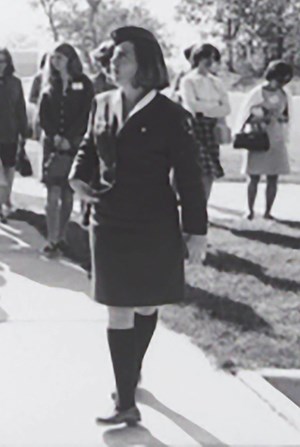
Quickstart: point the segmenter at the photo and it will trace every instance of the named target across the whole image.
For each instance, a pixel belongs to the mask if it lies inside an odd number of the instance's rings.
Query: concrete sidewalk
[[[0,306],[8,315],[8,320],[0,324],[0,446],[41,447],[52,446],[75,447],[172,446],[181,447],[219,445],[246,446],[267,446],[300,445],[300,430],[273,405],[238,377],[214,369],[203,353],[184,336],[176,334],[159,325],[145,363],[142,388],[138,392],[138,404],[142,413],[143,423],[137,428],[96,426],[95,418],[111,406],[110,393],[114,387],[105,334],[106,320],[105,309],[88,298],[89,284],[85,274],[82,270],[65,259],[48,261],[38,253],[44,242],[40,235],[31,227],[21,222],[12,221],[7,225],[0,225]]]

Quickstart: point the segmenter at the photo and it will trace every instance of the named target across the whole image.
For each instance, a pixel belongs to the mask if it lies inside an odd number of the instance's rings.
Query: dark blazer
[[[71,82],[67,90],[67,94],[63,97],[61,84],[58,82],[55,89],[51,88],[42,93],[39,111],[40,124],[47,137],[52,137],[56,134],[59,134],[71,141],[84,135],[87,127],[88,117],[94,93],[92,83],[86,75],[82,74]],[[63,108],[64,116],[64,128],[61,132],[61,108]]]
[[[174,103],[160,93],[146,106],[127,120],[119,132],[117,132],[117,118],[111,109],[115,96],[120,93],[117,90],[101,94],[96,96],[92,105],[87,133],[82,141],[73,165],[69,179],[79,179],[87,183],[94,181],[94,187],[99,190],[100,203],[94,207],[94,217],[120,223],[127,221],[149,223],[177,219],[177,207],[176,198],[169,181],[170,170],[173,166],[182,206],[182,226],[184,231],[191,234],[205,234],[207,229],[207,221],[206,202],[202,184],[201,170],[197,160],[197,146],[194,138],[191,115],[179,105]]]
[[[20,134],[25,139],[27,135],[27,120],[26,107],[21,80],[14,76],[7,76],[0,83],[0,143],[16,143]]]

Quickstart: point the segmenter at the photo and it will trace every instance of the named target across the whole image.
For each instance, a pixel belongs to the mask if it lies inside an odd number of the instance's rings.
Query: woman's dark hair
[[[200,46],[197,46],[195,44],[192,48],[190,57],[190,61],[194,69],[198,65],[201,60],[206,59],[211,60],[212,63],[214,61],[219,62],[221,59],[221,55],[218,49],[214,46],[210,44],[207,43]]]
[[[291,81],[291,80],[293,76],[293,66],[281,60],[275,60],[270,62],[265,72],[265,79],[268,81],[275,80],[280,82],[284,84],[286,84]]]
[[[46,63],[47,57],[47,53],[44,53],[40,61],[39,69],[42,70],[44,67]]]
[[[79,57],[74,47],[67,43],[64,43],[57,46],[52,53],[47,55],[46,60],[44,72],[44,78],[43,82],[44,88],[52,88],[58,84],[60,80],[60,76],[58,71],[54,67],[51,61],[51,56],[55,53],[59,53],[63,55],[68,58],[67,69],[70,76],[72,80],[76,80],[83,72],[83,67]]]
[[[4,47],[0,47],[0,54],[2,54],[5,56],[7,64],[6,65],[4,72],[4,76],[11,76],[15,71],[15,69],[13,61],[11,54],[8,49]]]
[[[137,87],[142,87],[148,90],[156,89],[157,90],[161,90],[169,86],[169,78],[167,68],[164,59],[162,51],[158,43],[145,40],[132,40],[134,47],[138,65],[138,69],[135,77],[134,86]]]
[[[160,46],[155,36],[148,30],[144,28],[133,26],[127,26],[116,29],[111,33],[111,37],[115,43],[117,45],[127,41],[133,44],[137,61],[138,67],[134,83],[134,87],[141,87],[146,90],[150,90],[154,89],[161,90],[169,86],[169,77],[163,54]]]

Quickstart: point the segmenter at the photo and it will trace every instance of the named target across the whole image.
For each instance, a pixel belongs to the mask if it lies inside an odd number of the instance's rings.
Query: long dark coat
[[[99,192],[99,203],[92,208],[91,242],[92,254],[93,289],[95,299],[99,302],[112,306],[147,306],[178,302],[183,299],[184,289],[184,260],[180,221],[184,232],[192,234],[205,234],[207,225],[206,203],[202,185],[201,170],[197,160],[197,151],[189,113],[159,93],[151,102],[127,120],[121,129],[117,132],[118,122],[113,110],[118,91],[102,93],[95,98],[90,116],[88,131],[80,146],[71,171],[70,179],[79,179],[89,184],[93,181],[95,187]],[[173,166],[182,207],[181,220],[178,212],[176,198],[169,181],[169,173]]]

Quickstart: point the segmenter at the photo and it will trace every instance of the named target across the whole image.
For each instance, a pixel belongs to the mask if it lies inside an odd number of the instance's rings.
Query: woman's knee
[[[56,186],[52,186],[54,187],[48,187],[47,192],[47,208],[52,208],[58,206],[59,201],[60,197],[60,188]]]
[[[154,306],[144,306],[142,307],[137,307],[134,309],[136,313],[138,313],[145,316],[149,316],[154,314],[158,309],[158,307]]]
[[[130,329],[134,327],[134,308],[120,307],[108,306],[108,327],[111,329]]]
[[[257,186],[260,180],[260,176],[258,175],[250,175],[249,183],[252,185],[253,185]]]
[[[278,182],[278,176],[276,175],[271,175],[267,176],[267,185],[274,186],[276,186]]]

